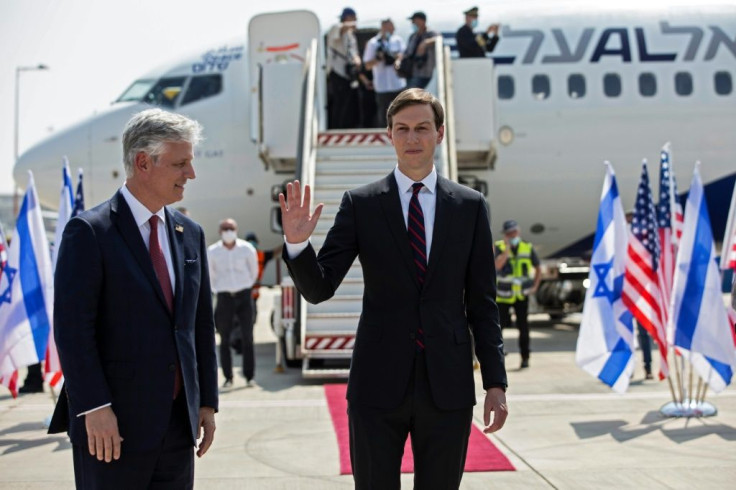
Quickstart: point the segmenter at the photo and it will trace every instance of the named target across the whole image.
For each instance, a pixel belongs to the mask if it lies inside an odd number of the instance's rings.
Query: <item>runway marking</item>
[[[508,399],[512,402],[538,402],[561,401],[619,401],[660,399],[671,400],[670,392],[664,391],[660,392],[628,393],[627,394],[607,393],[592,393],[564,394],[560,393],[540,394],[509,394]],[[736,396],[736,392],[730,391],[716,395],[709,394],[706,399],[711,401],[726,397],[732,397]],[[483,403],[484,399],[479,397],[478,402]]]
[[[621,395],[613,393],[531,394],[510,394],[508,398],[511,403],[538,402],[545,402],[594,401],[606,401],[655,400],[670,401],[670,396],[667,391],[657,392],[631,393]],[[314,399],[250,400],[220,400],[220,408],[293,408],[316,407],[327,407],[325,398]],[[35,404],[21,403],[10,405],[0,405],[0,412],[7,412],[16,410],[53,412],[54,406],[51,402],[42,404]],[[707,396],[707,400],[714,402],[721,398],[729,398],[736,397],[736,391],[729,391],[716,395]],[[485,399],[478,397],[478,403],[482,404]]]

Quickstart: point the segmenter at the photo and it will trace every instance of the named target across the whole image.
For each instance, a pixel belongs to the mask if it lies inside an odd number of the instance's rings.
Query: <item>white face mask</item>
[[[513,246],[517,246],[520,242],[520,237],[516,236],[518,237],[514,237],[509,240],[511,245]]]
[[[471,22],[471,26],[473,29],[477,28],[478,24],[478,20],[477,19],[473,19]]]
[[[229,244],[230,244],[236,241],[237,237],[237,232],[233,230],[225,230],[221,232],[221,237],[224,243]]]

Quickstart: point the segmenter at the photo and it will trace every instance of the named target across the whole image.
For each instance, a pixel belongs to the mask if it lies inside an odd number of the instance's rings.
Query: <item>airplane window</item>
[[[617,97],[621,95],[622,89],[621,80],[618,74],[609,73],[605,75],[603,80],[604,86],[604,92],[606,96],[611,97]]]
[[[675,74],[675,88],[678,95],[684,96],[688,96],[692,94],[693,90],[693,83],[691,74],[687,72],[679,72]]]
[[[548,98],[550,94],[550,82],[548,76],[544,75],[535,75],[532,79],[532,91],[534,98],[538,100],[542,100]]]
[[[639,91],[642,96],[649,97],[656,95],[656,79],[653,73],[642,73],[639,77]]]
[[[721,71],[715,73],[714,80],[715,88],[717,95],[729,95],[732,91],[732,80],[730,72]]]
[[[155,80],[136,80],[115,102],[137,101],[141,101],[145,95],[148,92],[155,82]]]
[[[182,101],[182,105],[190,103],[219,94],[222,90],[222,76],[219,74],[211,74],[213,75],[196,76],[192,78]]]
[[[182,89],[187,77],[170,77],[160,79],[143,98],[142,101],[149,104],[165,107],[174,107],[177,99],[182,90]]]
[[[498,84],[497,86],[499,99],[510,99],[514,97],[515,89],[514,81],[513,77],[507,75],[503,75],[498,77]]]
[[[584,76],[580,74],[573,74],[568,77],[568,94],[571,98],[575,99],[580,98],[585,96],[586,90],[586,84]]]

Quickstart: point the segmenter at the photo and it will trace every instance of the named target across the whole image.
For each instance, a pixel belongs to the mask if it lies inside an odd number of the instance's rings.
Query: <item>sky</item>
[[[196,1],[166,0],[0,0],[0,194],[11,194],[14,188],[12,173],[14,152],[16,68],[45,64],[49,70],[21,72],[19,80],[18,154],[45,137],[106,107],[137,78],[160,65],[214,43],[228,41],[240,36],[245,40],[249,18],[258,13],[305,8],[305,1],[269,0],[267,8],[252,0],[218,0]],[[458,26],[463,22],[462,11],[478,5],[482,16],[487,12],[501,12],[505,8],[522,6],[533,11],[535,7],[574,3],[598,4],[611,3],[603,0],[494,0],[490,1],[460,0],[430,0],[402,2],[397,13],[395,0],[319,0],[309,7],[319,16],[325,30],[327,23],[336,18],[344,6],[352,6],[358,13],[359,24],[377,25],[379,19],[388,16],[402,20],[416,10],[426,10],[431,21],[433,13],[456,9],[458,13]],[[640,3],[641,0],[617,0],[616,5]],[[676,2],[679,0],[646,0],[647,4]]]

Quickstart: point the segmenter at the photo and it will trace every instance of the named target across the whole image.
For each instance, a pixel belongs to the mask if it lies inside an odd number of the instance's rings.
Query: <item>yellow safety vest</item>
[[[518,300],[525,300],[524,290],[530,288],[533,283],[531,280],[531,271],[533,267],[532,258],[532,246],[530,242],[520,241],[515,255],[510,255],[508,260],[511,266],[512,274],[504,276],[497,275],[497,303],[513,304]],[[500,240],[495,243],[496,248],[502,253],[506,250],[506,244],[504,240]]]

